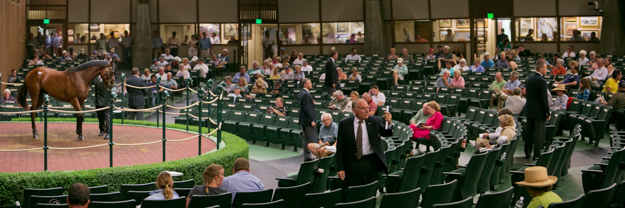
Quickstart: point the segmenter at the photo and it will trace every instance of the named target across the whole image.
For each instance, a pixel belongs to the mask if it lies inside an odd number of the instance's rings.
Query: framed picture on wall
[[[564,17],[566,22],[576,22],[577,21],[577,17]]]
[[[456,22],[456,27],[459,28],[470,28],[470,19],[457,19]]]
[[[537,18],[536,21],[536,30],[535,28],[536,37],[541,37],[542,39],[543,34],[546,35],[549,40],[553,39],[553,32],[558,30],[557,18]]]
[[[351,33],[349,31],[349,23],[345,22],[339,22],[341,23],[337,23],[337,30],[336,28],[337,34],[347,34]]]
[[[238,31],[238,24],[222,24],[223,26],[222,30],[224,35],[223,38],[226,39],[231,40],[229,39],[233,36],[236,38],[234,39],[239,39],[238,36],[239,36]]]
[[[353,34],[357,34],[355,33],[362,32],[360,33],[364,34],[364,22],[352,22],[351,24],[350,22],[350,27],[352,35]]]
[[[451,19],[440,19],[442,20],[438,20],[439,24],[439,27],[442,28],[451,28]]]
[[[583,27],[598,27],[599,25],[599,17],[595,16],[591,16],[593,17],[580,17],[580,26]]]
[[[470,41],[470,32],[468,31],[457,31],[455,34],[455,41]]]
[[[476,19],[477,26],[478,28],[482,28],[483,27],[488,28],[488,20],[484,19]]]
[[[520,35],[523,36],[527,35],[529,33],[529,29],[532,29],[534,24],[533,22],[533,18],[520,18]]]
[[[597,38],[598,37],[600,36],[600,31],[598,30],[583,30],[585,31],[581,31],[581,35],[584,39],[586,41],[590,41],[591,37],[591,33],[594,32],[595,32]]]
[[[572,36],[573,36],[573,31],[578,29],[578,26],[576,22],[568,22],[564,24],[565,28],[566,33],[565,34],[567,37]]]
[[[445,37],[448,33],[447,30],[440,30],[439,33],[439,41],[444,41]]]

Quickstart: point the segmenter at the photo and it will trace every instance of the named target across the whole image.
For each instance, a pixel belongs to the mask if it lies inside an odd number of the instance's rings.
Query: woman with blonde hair
[[[152,74],[151,74],[149,69],[147,68],[144,69],[144,74],[142,74],[140,78],[144,80],[151,80],[151,78]]]
[[[179,196],[173,189],[173,179],[170,173],[166,172],[161,172],[157,177],[156,186],[159,190],[151,191],[149,195],[145,200],[160,200],[175,199],[179,198]]]
[[[505,60],[507,61],[508,68],[512,69],[513,70],[514,70],[519,67],[518,66],[514,60],[510,55],[506,55],[508,56],[505,56]]]
[[[359,75],[357,67],[353,67],[351,70],[352,74],[349,75],[348,79],[355,79],[359,81],[360,83],[362,80],[362,79],[361,75]]]
[[[396,50],[395,48],[391,48],[390,50],[390,54],[388,54],[387,59],[387,61],[393,60],[398,58],[398,56],[396,54]]]
[[[189,59],[187,58],[183,58],[182,61],[181,65],[185,67],[184,68],[188,70],[192,68],[191,67],[189,63]]]
[[[496,140],[497,144],[503,145],[503,144],[507,143],[516,136],[516,132],[515,128],[514,119],[512,115],[505,114],[499,116],[500,126],[502,129],[499,136]],[[487,135],[486,138],[477,138],[476,141],[476,147],[479,151],[480,148],[491,148],[491,140],[489,140]]]
[[[245,79],[239,79],[238,84],[236,87],[236,89],[241,89],[242,94],[243,93],[245,93],[249,92],[247,80]]]
[[[204,181],[204,185],[196,185],[189,193],[187,197],[186,207],[188,207],[192,197],[198,195],[217,195],[229,192],[219,187],[222,185],[224,177],[224,170],[222,166],[217,164],[213,164],[208,166],[203,174]]]
[[[519,57],[517,52],[516,49],[514,49],[510,51],[510,55],[513,59],[513,60],[517,61],[521,61],[521,58]]]

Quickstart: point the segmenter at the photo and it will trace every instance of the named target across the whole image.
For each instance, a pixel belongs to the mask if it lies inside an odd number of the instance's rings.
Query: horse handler
[[[95,103],[96,109],[107,107],[110,100],[110,95],[111,91],[105,87],[102,80],[98,74],[93,81],[93,85],[95,85]],[[110,109],[107,109],[96,112],[99,123],[99,137],[104,135],[104,140],[110,139],[109,131],[110,125]]]

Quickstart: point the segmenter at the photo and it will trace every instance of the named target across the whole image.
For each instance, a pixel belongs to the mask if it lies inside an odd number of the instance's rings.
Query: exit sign
[[[493,19],[494,17],[494,13],[487,13],[487,18],[489,19]]]
[[[44,19],[43,22],[43,24],[49,24],[50,23],[50,19]]]
[[[262,19],[256,19],[256,24],[262,24]]]

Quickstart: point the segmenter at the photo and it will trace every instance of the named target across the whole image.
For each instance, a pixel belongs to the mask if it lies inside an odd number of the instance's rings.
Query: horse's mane
[[[85,70],[95,66],[106,67],[109,65],[109,62],[104,60],[93,60],[84,63],[78,66],[71,68],[70,68],[65,71],[72,72],[76,72]]]

